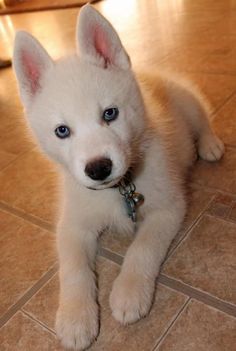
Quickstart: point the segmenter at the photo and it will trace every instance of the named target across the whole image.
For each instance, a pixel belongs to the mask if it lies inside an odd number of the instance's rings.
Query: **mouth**
[[[119,184],[122,179],[129,180],[130,180],[131,175],[133,172],[133,168],[129,167],[123,174],[117,177],[110,180],[107,180],[93,185],[95,186],[87,186],[88,189],[93,190],[102,190],[106,189],[119,187]]]
[[[118,177],[109,181],[106,181],[102,183],[97,185],[94,187],[87,187],[88,189],[93,190],[102,190],[112,188],[118,186],[118,184],[122,178],[122,176]]]

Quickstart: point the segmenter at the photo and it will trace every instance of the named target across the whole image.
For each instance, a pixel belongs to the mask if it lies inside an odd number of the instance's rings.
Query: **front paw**
[[[62,344],[66,349],[79,350],[83,350],[90,346],[93,342],[97,336],[99,331],[98,314],[98,307],[95,301],[87,301],[82,304],[78,304],[78,302],[72,303],[61,304],[57,312],[56,323],[56,333]]]
[[[136,274],[127,274],[121,273],[115,281],[113,285],[112,291],[110,297],[110,306],[112,310],[113,315],[116,320],[123,324],[128,324],[133,323],[145,316],[146,316],[150,309],[154,292],[154,280],[147,279],[143,276]]]

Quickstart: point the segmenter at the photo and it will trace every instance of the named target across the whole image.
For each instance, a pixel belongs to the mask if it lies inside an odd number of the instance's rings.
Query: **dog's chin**
[[[122,176],[120,177],[118,177],[110,181],[106,181],[102,183],[93,185],[94,186],[87,186],[88,189],[95,190],[102,190],[112,188],[116,186],[122,178]]]

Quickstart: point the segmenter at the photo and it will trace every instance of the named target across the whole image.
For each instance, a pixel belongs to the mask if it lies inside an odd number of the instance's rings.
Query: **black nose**
[[[90,177],[91,179],[96,180],[103,180],[107,178],[111,173],[112,167],[112,162],[110,159],[106,158],[100,158],[102,159],[97,159],[90,162],[86,165],[85,170],[86,175]]]

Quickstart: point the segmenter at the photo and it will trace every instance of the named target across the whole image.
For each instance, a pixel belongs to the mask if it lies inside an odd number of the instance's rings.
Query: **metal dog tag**
[[[130,218],[131,218],[133,222],[136,222],[137,221],[136,206],[134,199],[130,197],[126,197],[125,200],[126,207],[127,209],[127,213]]]
[[[144,202],[144,196],[140,193],[135,192],[132,194],[132,198],[136,206],[141,206]]]
[[[143,204],[144,200],[144,196],[142,194],[135,192],[136,188],[134,184],[131,182],[120,181],[119,185],[119,189],[120,193],[124,198],[128,216],[130,217],[133,222],[137,222],[137,207]]]

